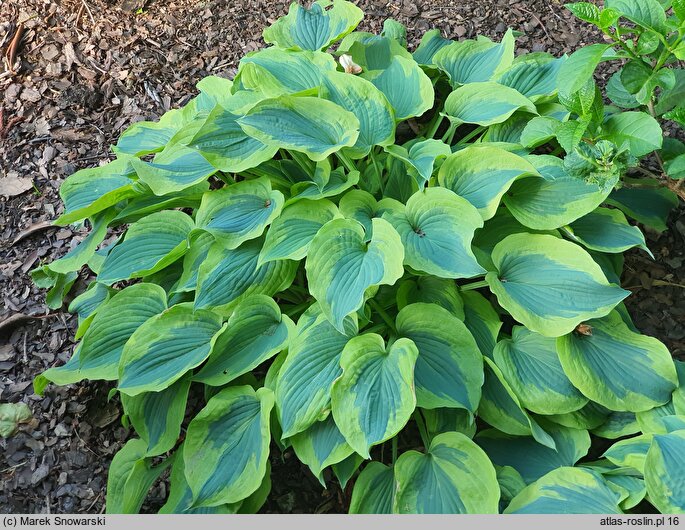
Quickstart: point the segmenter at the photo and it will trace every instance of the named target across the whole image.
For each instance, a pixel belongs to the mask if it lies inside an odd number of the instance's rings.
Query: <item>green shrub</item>
[[[127,128],[114,148],[116,161],[69,176],[60,190],[66,207],[57,224],[89,221],[92,233],[69,254],[35,272],[56,308],[85,264],[97,277],[68,307],[79,316],[76,350],[67,365],[48,370],[34,382],[39,393],[48,383],[67,384],[86,379],[116,381],[127,423],[137,432],[111,462],[107,496],[108,512],[135,512],[161,472],[171,467],[171,491],[162,512],[254,512],[262,505],[270,489],[269,452],[290,447],[320,480],[354,481],[351,512],[619,512],[636,506],[646,496],[662,512],[683,510],[679,453],[685,449],[685,403],[678,381],[685,365],[673,362],[664,344],[637,331],[621,301],[630,293],[619,287],[623,250],[646,247],[642,233],[623,214],[642,220],[638,205],[615,194],[625,170],[662,145],[661,127],[650,115],[603,106],[595,86],[557,97],[557,76],[573,60],[537,53],[514,57],[515,34],[509,30],[499,44],[483,37],[453,43],[430,30],[413,53],[407,51],[404,27],[388,20],[380,36],[353,31],[363,15],[353,4],[338,0],[315,3],[309,11],[297,6],[263,33],[271,47],[244,56],[234,81],[209,76],[198,84],[200,94],[185,107]],[[204,407],[184,424],[190,388],[204,389]],[[116,243],[97,249],[112,226],[129,226]],[[610,448],[601,456],[587,456],[593,441]]]

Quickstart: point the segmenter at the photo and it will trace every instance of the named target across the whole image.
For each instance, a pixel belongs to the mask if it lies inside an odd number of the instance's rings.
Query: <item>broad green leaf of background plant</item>
[[[163,312],[167,308],[165,291],[158,285],[142,283],[130,286],[117,293],[98,310],[82,340],[77,367],[82,374],[83,378],[112,380],[117,379],[120,359],[124,346],[131,336],[145,321]]]
[[[245,241],[259,237],[267,226],[280,214],[284,201],[283,195],[278,190],[272,190],[270,181],[265,176],[257,179],[242,181],[218,190],[210,191],[204,194],[201,205],[196,212],[196,224],[197,228],[207,231],[227,249],[235,249]]]
[[[323,50],[352,31],[363,18],[363,11],[350,2],[339,0],[320,0],[313,3],[309,9],[296,3],[291,4],[288,14],[280,18],[263,32],[263,38],[268,43],[274,44],[282,48],[289,48],[305,50]]]
[[[169,147],[155,156],[153,162],[146,162],[132,157],[130,162],[141,181],[148,185],[155,195],[162,195],[183,190],[204,181],[217,171],[198,151],[180,145]]]
[[[423,189],[433,173],[434,167],[437,160],[451,155],[451,147],[440,140],[430,139],[417,141],[411,145],[408,150],[402,146],[392,145],[385,149],[388,153],[404,162],[412,175],[416,178],[419,190]]]
[[[614,311],[603,318],[585,322],[591,328],[590,335],[571,333],[558,339],[557,346],[561,363],[567,376],[584,395],[612,410],[634,412],[647,410],[669,401],[678,381],[674,363],[667,348],[657,339],[638,334],[629,329],[618,313]]]
[[[465,317],[464,310],[464,304],[455,283],[449,279],[444,279],[429,275],[425,275],[412,278],[408,278],[402,281],[396,294],[396,299],[397,307],[401,310],[409,304],[422,303],[434,304],[443,308],[463,322]]]
[[[237,121],[246,133],[267,145],[283,148],[305,153],[311,160],[320,161],[341,148],[354,146],[358,138],[360,125],[355,115],[330,101],[313,97],[280,96],[276,98],[263,100]]]
[[[272,223],[266,235],[265,241],[260,253],[259,260],[260,265],[270,261],[286,259],[299,261],[306,256],[312,240],[321,227],[331,220],[340,217],[337,206],[326,199],[313,200],[303,199],[285,207],[280,214]]]
[[[609,117],[602,127],[601,137],[609,140],[619,147],[628,147],[632,155],[640,157],[661,148],[663,139],[663,132],[658,122],[647,113],[631,111],[615,114]]]
[[[592,77],[597,66],[600,62],[605,54],[612,46],[608,44],[594,44],[580,48],[574,52],[563,64],[558,72],[557,81],[560,96],[570,97],[581,89]]]
[[[273,391],[263,388],[255,391],[249,386],[227,387],[212,398],[189,425],[183,450],[185,465],[185,475],[193,494],[193,506],[212,506],[241,501],[258,489],[265,474],[268,460],[270,435],[269,418],[274,402]]]
[[[482,390],[482,396],[477,415],[492,426],[505,433],[520,436],[532,436],[539,443],[553,449],[555,448],[555,441],[525,410],[495,363],[489,357],[484,357],[484,366],[485,378]]]
[[[397,121],[402,121],[412,117],[420,116],[432,108],[435,96],[432,83],[430,79],[413,59],[399,56],[395,56],[385,69],[366,71],[361,74],[363,78],[371,82],[386,96],[392,107]]]
[[[624,17],[633,22],[645,28],[650,29],[656,32],[660,32],[664,30],[666,22],[666,17],[663,6],[656,0],[607,0],[604,7],[614,9]]]
[[[421,190],[412,195],[405,205],[392,199],[385,199],[378,204],[383,216],[399,233],[404,247],[404,263],[413,269],[444,278],[468,278],[482,274],[486,271],[478,264],[471,248],[471,241],[476,229],[483,226],[483,221],[475,208],[465,199],[448,189],[435,187]]]
[[[514,326],[511,339],[502,339],[494,349],[494,360],[506,380],[525,408],[535,413],[548,415],[568,413],[582,408],[588,401],[573,385],[564,372],[556,351],[556,340],[533,332],[522,326]]]
[[[510,67],[499,75],[496,80],[499,83],[514,89],[533,101],[545,97],[554,95],[557,91],[557,76],[562,65],[566,59],[564,57],[556,58],[549,54],[543,53],[533,53],[519,56]]]
[[[204,310],[194,310],[190,304],[181,304],[172,307],[161,314],[150,319],[134,332],[124,347],[120,364],[118,389],[123,393],[134,396],[144,392],[158,392],[168,387],[190,370],[204,362],[209,355],[217,338],[217,334],[221,328],[221,317],[213,312]]]
[[[120,397],[124,411],[140,438],[147,443],[146,457],[160,455],[170,450],[175,446],[181,431],[181,424],[184,418],[190,385],[190,378],[186,377],[180,379],[174,384],[159,392],[147,392],[134,396],[121,393]]]
[[[339,361],[343,372],[331,387],[331,405],[334,419],[349,445],[358,453],[366,458],[370,458],[369,448],[394,436],[405,426],[415,408],[416,398],[414,391],[414,367],[418,354],[417,346],[410,339],[400,338],[387,348],[381,335],[370,333],[351,338],[343,350]]]
[[[288,354],[279,372],[275,391],[279,420],[283,430],[283,439],[288,438],[306,429],[330,413],[330,388],[336,378],[341,374],[340,359],[343,349],[350,338],[354,337],[358,331],[356,315],[346,318],[344,322],[345,333],[339,332],[321,312],[317,306],[303,314],[298,322],[297,330],[288,348]]]
[[[216,338],[212,351],[207,361],[192,379],[213,386],[221,386],[248,372],[287,347],[289,339],[294,333],[294,324],[287,315],[282,315],[279,307],[272,298],[262,295],[255,295],[245,299],[237,305],[227,323],[227,327]]]
[[[477,208],[484,220],[488,220],[494,216],[501,199],[514,181],[522,177],[539,175],[534,166],[519,155],[504,150],[498,147],[483,145],[472,145],[458,151],[446,158],[438,173],[438,181],[441,186],[449,189],[467,200]]]
[[[136,194],[133,177],[135,173],[130,163],[131,157],[117,159],[102,166],[80,170],[67,178],[60,187],[59,193],[65,207],[64,212],[54,223],[58,225],[64,226],[76,221],[90,217]]]
[[[489,81],[513,64],[515,41],[512,30],[508,30],[500,43],[494,43],[489,39],[481,37],[477,40],[465,40],[449,44],[444,46],[432,56],[433,63],[441,70],[447,74],[453,87],[457,87],[469,83]]]
[[[299,460],[308,466],[321,483],[325,484],[322,473],[324,468],[342,461],[355,452],[348,444],[333,419],[332,415],[328,415],[326,419],[316,422],[306,430],[291,437],[290,441]]]
[[[394,468],[385,465],[377,461],[371,461],[360,473],[355,482],[350,503],[349,514],[393,514],[393,509],[395,490]]]
[[[601,476],[595,472],[580,468],[563,467],[554,470],[527,487],[514,498],[504,512],[508,514],[518,513],[525,514],[580,514],[594,513],[599,514],[622,513],[618,505],[621,499],[621,495],[611,489]]]
[[[372,219],[373,235],[368,245],[365,240],[363,226],[356,221],[345,219],[334,219],[322,227],[314,238],[310,246],[306,262],[307,277],[310,291],[319,303],[323,312],[338,330],[343,331],[343,321],[345,317],[362,306],[366,289],[372,286],[393,284],[405,273],[402,264],[404,256],[404,249],[399,235],[389,222],[382,219]]]
[[[465,409],[475,413],[481,396],[481,387],[484,381],[482,356],[475,341],[465,325],[447,310],[436,304],[428,303],[418,303],[405,306],[399,313],[396,320],[398,335],[412,340],[418,349],[418,355],[414,371],[414,383],[416,387],[416,402],[419,407],[430,409],[441,407],[456,407]]]
[[[442,513],[473,514],[497,513],[500,491],[494,467],[483,451],[471,440],[461,433],[449,432],[436,436],[425,454],[414,451],[409,451],[401,455],[395,466],[395,478],[397,485],[394,510],[398,513]]]
[[[293,282],[297,268],[297,262],[289,260],[280,260],[266,263],[260,266],[258,262],[263,243],[261,239],[246,241],[236,249],[228,250],[219,243],[215,243],[210,247],[206,259],[199,267],[196,296],[194,303],[196,309],[212,308],[219,311],[229,311],[243,299],[253,294],[273,295],[288,288]]]
[[[651,252],[646,245],[643,233],[637,226],[630,225],[621,211],[617,209],[597,208],[597,209],[566,226],[563,230],[571,239],[580,243],[587,248],[596,251],[610,253],[621,253],[633,247],[640,247],[652,256]]]
[[[257,166],[263,162],[272,159],[278,150],[277,146],[268,146],[258,140],[247,135],[237,122],[238,116],[217,105],[210,113],[206,120],[190,141],[189,146],[196,150],[214,167],[224,172],[240,172]]]
[[[110,285],[121,280],[146,276],[163,269],[181,257],[186,251],[188,246],[187,239],[190,232],[195,226],[190,216],[180,211],[169,210],[151,214],[131,225],[126,233],[123,240],[109,252],[98,272],[98,281],[106,285]]]
[[[663,435],[655,435],[646,456],[644,476],[650,501],[658,508],[661,513],[685,513],[685,491],[683,486],[685,462],[685,430],[681,430]]]
[[[523,225],[539,230],[550,230],[564,226],[595,210],[606,198],[611,190],[602,191],[599,186],[568,175],[563,167],[563,161],[549,155],[531,155],[526,158],[542,176],[542,178],[528,178],[515,181],[502,200],[512,215]]]
[[[467,123],[488,126],[506,121],[515,112],[521,109],[532,114],[538,114],[535,106],[530,100],[514,89],[494,82],[472,82],[455,89],[448,97],[445,102],[444,111],[451,121],[458,124]]]
[[[550,235],[534,234],[513,234],[497,244],[491,256],[497,272],[487,272],[486,280],[501,305],[517,320],[531,330],[549,337],[556,337],[569,333],[582,321],[606,315],[630,293],[609,283],[606,279],[600,267],[578,246]]]
[[[358,76],[339,72],[327,72],[322,78],[322,91],[321,96],[337,104],[346,110],[352,112],[359,121],[359,135],[355,144],[347,150],[353,158],[360,158],[366,156],[374,146],[379,145],[384,146],[393,144],[395,137],[395,117],[393,109],[384,94],[370,82]]]
[[[32,417],[32,411],[28,405],[20,402],[21,403],[4,403],[0,404],[0,437],[7,438],[13,435],[16,431],[19,424],[28,422]]]
[[[513,436],[491,429],[479,432],[474,441],[485,451],[492,462],[501,466],[510,466],[518,471],[526,484],[530,484],[556,468],[567,466],[573,466],[583,457],[587,455],[591,441],[588,432],[584,430],[557,426],[548,430],[556,445],[556,450],[537,443],[531,436]]]

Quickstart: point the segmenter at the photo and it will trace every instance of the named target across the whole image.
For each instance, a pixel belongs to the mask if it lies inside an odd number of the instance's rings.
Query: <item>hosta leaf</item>
[[[147,445],[142,439],[131,439],[124,446],[112,459],[108,475],[107,486],[107,496],[106,514],[127,514],[138,513],[143,503],[149,489],[161,473],[172,461],[168,460],[154,468],[150,468],[150,463],[144,459]]]
[[[414,372],[417,406],[430,409],[441,407],[460,407],[475,413],[481,396],[481,387],[483,383],[483,360],[477,345],[471,334],[463,323],[439,305],[427,303],[416,303],[404,307],[397,316],[397,331],[399,336],[411,339],[419,350]]]
[[[633,247],[640,247],[652,255],[647,247],[643,233],[638,227],[629,225],[622,212],[617,209],[599,208],[566,226],[563,231],[572,239],[583,244],[586,248],[600,252],[613,253],[621,253]]]
[[[66,274],[70,272],[80,270],[82,266],[88,262],[94,254],[98,246],[106,238],[108,225],[117,214],[114,210],[110,209],[93,216],[91,220],[91,230],[87,236],[75,247],[63,256],[47,265],[50,270],[62,274]]]
[[[446,187],[467,200],[477,208],[484,220],[488,220],[494,216],[501,199],[514,181],[522,177],[539,175],[534,166],[519,155],[504,150],[498,147],[486,146],[469,146],[447,157],[439,170],[438,179],[440,186]]]
[[[286,260],[272,261],[259,266],[258,262],[263,242],[259,239],[246,242],[236,249],[228,250],[219,243],[214,243],[210,248],[204,262],[200,265],[197,282],[197,291],[194,304],[196,309],[211,308],[223,311],[228,311],[243,299],[253,294],[262,294],[270,296],[288,288],[294,279],[297,267],[297,262]]]
[[[517,320],[531,330],[550,337],[557,337],[570,332],[584,320],[606,315],[630,293],[607,281],[599,266],[578,246],[550,235],[534,234],[515,234],[507,237],[495,247],[491,257],[498,272],[487,272],[486,280],[501,305]]]
[[[631,412],[612,412],[603,424],[592,430],[592,434],[603,438],[612,439],[617,439],[640,432],[640,427],[636,419],[636,414]]]
[[[215,242],[214,237],[209,232],[201,231],[194,231],[189,238],[189,247],[183,259],[183,271],[174,288],[174,292],[194,291],[197,285],[198,272],[201,265],[205,260],[208,254],[210,249]]]
[[[530,100],[514,89],[494,82],[472,82],[456,89],[450,94],[445,102],[444,111],[453,123],[468,123],[487,126],[506,121],[514,112],[520,109],[533,114],[538,114],[535,106]]]
[[[439,140],[431,139],[418,141],[412,144],[408,150],[401,146],[393,145],[386,148],[386,152],[401,160],[405,163],[417,180],[419,189],[423,189],[430,178],[437,160],[447,157],[451,154],[451,150],[450,146]]]
[[[98,281],[106,285],[125,279],[147,276],[171,264],[183,255],[187,249],[187,238],[194,225],[191,217],[181,211],[169,210],[149,215],[130,226],[123,240],[109,252],[98,272]]]
[[[436,436],[425,454],[410,450],[399,457],[395,466],[395,477],[397,484],[395,499],[395,511],[399,513],[456,513],[460,514],[497,513],[500,493],[495,470],[485,453],[471,440],[462,434],[453,431]]]
[[[360,178],[360,173],[357,171],[351,171],[347,173],[341,168],[337,168],[331,172],[329,177],[325,184],[321,184],[321,182],[309,181],[298,182],[292,186],[291,191],[293,195],[285,204],[289,205],[303,199],[319,200],[326,197],[333,197],[339,195],[358,183]]]
[[[352,31],[363,18],[363,12],[352,3],[340,0],[320,0],[313,3],[309,9],[296,3],[291,4],[288,15],[280,18],[273,24],[264,30],[263,35],[265,41],[276,45],[282,48],[290,48],[306,50],[320,50],[326,48]]]
[[[384,94],[370,82],[360,77],[340,72],[329,72],[323,76],[322,92],[321,96],[335,103],[356,116],[360,124],[359,129],[359,135],[355,144],[347,150],[355,158],[366,156],[374,146],[379,145],[383,146],[393,144],[395,136],[395,118],[393,109]]]
[[[343,147],[350,147],[356,144],[359,132],[359,122],[355,115],[332,102],[314,97],[302,97],[283,96],[265,100],[256,105],[244,116],[237,121],[246,133],[266,144],[305,153],[310,158],[315,161],[324,160],[329,155]]]
[[[375,197],[366,191],[354,189],[348,192],[341,198],[338,206],[343,217],[349,219],[353,219],[361,223],[365,230],[367,240],[370,240],[372,235],[372,219],[377,216],[378,210],[378,205]]]
[[[287,315],[282,315],[277,303],[271,298],[263,295],[255,295],[245,299],[237,305],[227,323],[227,328],[217,337],[208,360],[192,379],[213,386],[221,386],[248,372],[276,354],[287,346],[290,336],[294,334],[294,324]]]
[[[92,379],[103,379],[110,380],[117,379],[119,362],[124,346],[134,332],[148,319],[163,312],[166,308],[166,294],[160,286],[142,283],[127,287],[115,295],[99,309],[83,338],[80,348],[78,368],[83,372],[83,376]]]
[[[653,434],[642,434],[615,443],[602,455],[617,466],[632,468],[641,474],[645,474],[645,463],[647,454],[652,442]]]
[[[481,227],[484,222],[474,207],[465,199],[447,189],[435,187],[422,190],[412,195],[405,205],[391,199],[384,199],[379,205],[383,218],[388,220],[400,235],[404,249],[404,263],[413,269],[444,278],[469,278],[486,272],[477,262],[470,245],[476,229]]]
[[[284,439],[303,431],[325,416],[330,410],[330,389],[333,382],[341,373],[340,360],[343,349],[350,338],[356,335],[358,330],[356,318],[348,317],[344,320],[345,333],[339,332],[316,307],[312,310],[304,313],[298,322],[297,332],[289,345],[287,357],[279,372],[276,388],[276,403]]]
[[[585,430],[597,428],[606,421],[610,413],[608,409],[596,403],[589,401],[587,405],[580,409],[566,414],[549,415],[545,418],[560,425],[572,428]]]
[[[620,507],[624,510],[628,510],[638,505],[645,497],[647,493],[645,482],[642,478],[626,475],[605,475],[605,479],[610,487],[621,494],[627,496],[620,502]]]
[[[567,174],[560,159],[547,155],[536,155],[527,157],[543,178],[528,178],[515,182],[503,198],[504,203],[515,218],[525,226],[540,230],[548,230],[558,228],[568,224],[595,210],[606,198],[611,190],[602,191],[598,186]]]
[[[63,226],[94,215],[136,194],[132,178],[136,175],[130,163],[130,157],[117,159],[103,166],[81,170],[68,177],[61,185],[59,193],[65,207],[64,212],[54,223]]]
[[[632,111],[615,114],[609,117],[602,127],[602,137],[607,139],[619,146],[627,147],[632,155],[640,157],[661,148],[663,139],[663,133],[659,124],[655,119],[646,113]]]
[[[545,116],[540,116],[528,121],[521,133],[519,139],[520,143],[527,148],[534,148],[544,144],[555,138],[562,123],[557,119]]]
[[[557,76],[565,58],[556,58],[546,53],[534,53],[523,55],[516,59],[513,64],[498,77],[496,82],[512,88],[534,101],[542,97],[554,95],[557,90]]]
[[[645,463],[645,481],[650,501],[658,508],[661,513],[685,513],[685,489],[683,483],[683,474],[685,466],[685,431],[682,430],[663,435],[655,435],[648,451]]]
[[[176,445],[181,429],[181,424],[184,418],[190,383],[190,377],[180,379],[174,384],[159,392],[146,392],[133,397],[123,393],[120,396],[125,413],[138,434],[147,444],[146,456],[153,456],[160,455],[170,450]]]
[[[139,181],[135,186],[141,191],[136,195],[128,200],[125,207],[117,212],[113,222],[116,224],[128,223],[132,223],[150,214],[164,210],[179,208],[190,208],[194,209],[199,206],[203,193],[209,189],[209,182],[205,179],[204,181],[178,192],[174,192],[160,196],[154,195],[148,186]]]
[[[414,367],[418,353],[416,345],[410,339],[400,338],[387,348],[381,335],[369,333],[350,339],[343,349],[340,361],[342,373],[335,381],[331,389],[332,413],[336,423],[350,446],[358,453],[366,458],[370,458],[369,451],[370,447],[386,440],[398,433],[406,424],[415,408],[416,400],[413,385]]]
[[[193,494],[193,507],[213,506],[240,501],[258,489],[265,474],[268,460],[270,435],[269,426],[269,415],[274,403],[273,391],[263,388],[256,391],[248,386],[226,388],[212,398],[189,425],[183,450],[183,457],[185,461],[185,475]]]
[[[180,145],[167,148],[156,156],[152,162],[146,162],[132,157],[130,162],[141,181],[148,185],[155,195],[162,195],[183,190],[199,183],[205,180],[217,171],[199,152]]]
[[[477,40],[466,40],[452,43],[443,47],[433,55],[432,59],[435,65],[447,74],[453,87],[469,83],[490,81],[500,72],[508,68],[513,63],[515,41],[512,31],[508,30],[500,43],[495,43],[485,37]]]
[[[449,431],[455,431],[463,434],[470,438],[474,436],[477,428],[474,415],[470,412],[464,409],[448,408],[439,408],[437,409],[421,409],[421,413],[424,418],[426,425],[426,430],[430,437]]]
[[[482,390],[482,398],[479,405],[478,414],[482,419],[502,432],[518,436],[532,436],[539,443],[553,449],[555,448],[555,441],[522,407],[518,399],[504,378],[498,367],[489,358],[484,357],[485,380]]]
[[[265,176],[254,180],[244,181],[213,191],[205,193],[200,206],[196,213],[196,227],[212,234],[217,241],[221,243],[228,249],[235,249],[245,241],[259,237],[267,226],[280,214],[284,201],[283,195],[278,191],[272,190],[270,182]]]
[[[188,303],[174,306],[163,313],[150,319],[133,333],[123,349],[120,366],[118,389],[123,393],[134,396],[143,392],[157,392],[166,388],[181,377],[189,370],[199,365],[209,356],[221,327],[221,317],[210,311],[200,310],[194,311]]]
[[[641,335],[629,329],[617,312],[612,312],[603,318],[588,321],[585,325],[590,326],[590,334],[572,333],[558,339],[557,346],[561,363],[566,373],[576,387],[592,400],[612,410],[634,412],[647,410],[669,401],[678,381],[676,371],[668,349],[657,339]]]
[[[240,172],[255,167],[273,157],[279,149],[275,146],[268,146],[258,140],[247,135],[237,122],[238,116],[217,105],[210,113],[206,120],[189,142],[189,146],[199,151],[202,156],[214,167],[224,172]]]
[[[193,113],[188,111],[189,106],[181,109],[173,109],[163,114],[158,121],[140,121],[132,124],[123,131],[112,150],[118,155],[123,153],[138,157],[162,150],[170,141],[177,132],[193,118]]]
[[[579,49],[572,54],[562,65],[558,73],[557,80],[560,96],[566,97],[570,97],[579,91],[592,77],[597,66],[602,59],[604,55],[612,46],[608,44],[594,44]]]
[[[331,468],[342,489],[345,489],[349,481],[357,471],[364,460],[361,456],[356,453],[354,453],[337,464],[333,464]]]
[[[494,360],[523,406],[533,412],[540,414],[562,414],[582,408],[588,401],[573,385],[564,372],[556,351],[555,339],[543,336],[520,326],[514,326],[511,339],[500,340],[494,350]]]
[[[248,54],[240,60],[240,65],[236,80],[247,94],[243,96],[244,101],[229,102],[232,108],[224,107],[235,113],[242,114],[261,99],[289,94],[301,93],[311,95],[317,92],[325,72],[335,71],[337,65],[331,54],[321,52],[284,50],[275,47],[271,47]],[[249,94],[260,94],[257,100]]]
[[[116,293],[114,290],[95,281],[91,283],[85,291],[72,300],[68,308],[68,312],[78,314],[78,326],[74,337],[76,340],[80,339],[89,327],[98,309]]]
[[[376,461],[371,461],[362,471],[355,482],[350,503],[349,514],[389,514],[393,513],[395,486],[394,469]]]
[[[330,414],[326,419],[316,422],[306,430],[297,434],[290,438],[294,450],[300,461],[307,465],[320,482],[324,483],[322,473],[324,468],[342,461],[354,452],[340,432],[332,416]]]
[[[448,279],[439,278],[434,276],[427,275],[407,279],[402,281],[396,295],[396,301],[398,309],[402,309],[407,305],[421,302],[435,304],[445,309],[460,320],[464,321],[465,316],[464,311],[464,304],[457,288],[454,282]]]
[[[611,489],[599,474],[586,469],[566,467],[562,467],[554,470],[527,487],[514,498],[503,513],[543,514],[581,514],[594,513],[599,514],[622,513],[618,505],[621,499],[621,495]]]
[[[340,217],[337,206],[326,199],[314,200],[303,199],[285,207],[277,218],[273,222],[267,233],[263,247],[260,253],[259,260],[260,265],[270,261],[286,259],[299,260],[306,256],[312,240],[321,227],[331,220]]]
[[[505,434],[493,429],[482,431],[476,436],[475,441],[485,451],[492,462],[498,465],[512,467],[518,471],[526,484],[530,484],[556,468],[575,465],[578,460],[587,455],[590,445],[590,437],[587,431],[563,427],[556,427],[548,431],[555,442],[556,450],[541,445],[529,436],[513,436]]]
[[[636,100],[635,96],[628,91],[621,80],[622,70],[612,75],[607,84],[606,89],[607,97],[616,105],[622,108],[629,109],[635,108],[640,106],[640,103]]]
[[[395,56],[387,67],[383,69],[367,71],[362,73],[362,77],[374,84],[387,98],[394,110],[395,119],[399,121],[418,116],[431,109],[434,103],[434,90],[430,79],[413,59],[399,56]]]
[[[479,293],[474,291],[463,291],[461,295],[464,305],[464,322],[476,341],[480,351],[485,356],[491,358],[502,323],[497,313],[488,300]]]
[[[662,187],[650,188],[630,188],[625,186],[611,192],[608,198],[607,203],[620,209],[628,216],[661,232],[667,229],[666,221],[671,211],[678,203],[678,196],[671,191]],[[641,179],[641,183],[647,181],[647,179]]]
[[[404,252],[400,237],[391,224],[382,219],[373,219],[373,235],[369,243],[365,241],[363,228],[357,221],[344,219],[334,219],[322,227],[314,238],[310,246],[306,263],[307,277],[310,291],[319,303],[323,312],[336,328],[342,331],[344,317],[363,305],[365,290],[372,286],[385,284],[392,285],[405,273],[402,264]]]
[[[437,52],[454,41],[442,37],[440,29],[434,29],[426,32],[421,39],[419,45],[413,53],[413,58],[418,64],[426,66],[435,66],[434,57]]]

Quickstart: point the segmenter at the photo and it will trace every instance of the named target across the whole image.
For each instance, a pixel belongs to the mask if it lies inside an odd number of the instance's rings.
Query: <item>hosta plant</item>
[[[254,512],[270,492],[270,460],[291,450],[324,485],[350,483],[349,511],[382,513],[617,512],[634,508],[646,498],[661,511],[683,510],[681,451],[685,450],[685,406],[679,380],[685,373],[658,340],[638,333],[621,301],[630,293],[619,286],[623,251],[636,246],[649,253],[640,229],[626,221],[634,210],[612,196],[621,174],[662,143],[658,124],[633,129],[628,142],[622,123],[633,115],[593,101],[593,112],[608,116],[600,140],[563,151],[539,139],[542,124],[584,124],[574,97],[558,98],[557,77],[567,60],[539,52],[515,57],[515,35],[509,30],[499,43],[484,37],[453,42],[430,30],[412,53],[407,49],[405,28],[389,19],[381,35],[353,31],[363,16],[354,4],[338,0],[291,7],[289,14],[263,32],[269,47],[243,57],[235,79],[204,78],[195,99],[155,121],[135,123],[118,138],[115,161],[71,175],[60,188],[65,208],[57,224],[88,222],[91,234],[65,256],[33,273],[49,290],[48,303],[57,308],[85,264],[96,279],[68,305],[78,315],[77,346],[67,364],[47,370],[35,383],[38,393],[49,383],[68,384],[86,379],[113,381],[124,411],[124,422],[137,432],[111,461],[107,495],[108,512],[136,512],[161,472],[170,472],[170,495],[160,512]],[[100,244],[111,234],[122,234],[112,243]]]

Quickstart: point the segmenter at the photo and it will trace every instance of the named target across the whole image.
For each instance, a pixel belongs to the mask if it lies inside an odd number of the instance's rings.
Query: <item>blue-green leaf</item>
[[[685,513],[685,486],[684,482],[685,460],[685,430],[681,430],[663,435],[655,435],[648,451],[645,463],[645,481],[650,501],[658,508],[661,513]]]
[[[372,461],[367,465],[356,479],[350,503],[349,514],[389,514],[393,513],[395,489],[394,469],[376,461]]]
[[[533,102],[514,89],[494,82],[473,82],[462,86],[456,89],[450,94],[445,102],[444,111],[453,123],[467,123],[488,126],[506,121],[516,110],[522,110],[537,115],[537,110]]]

